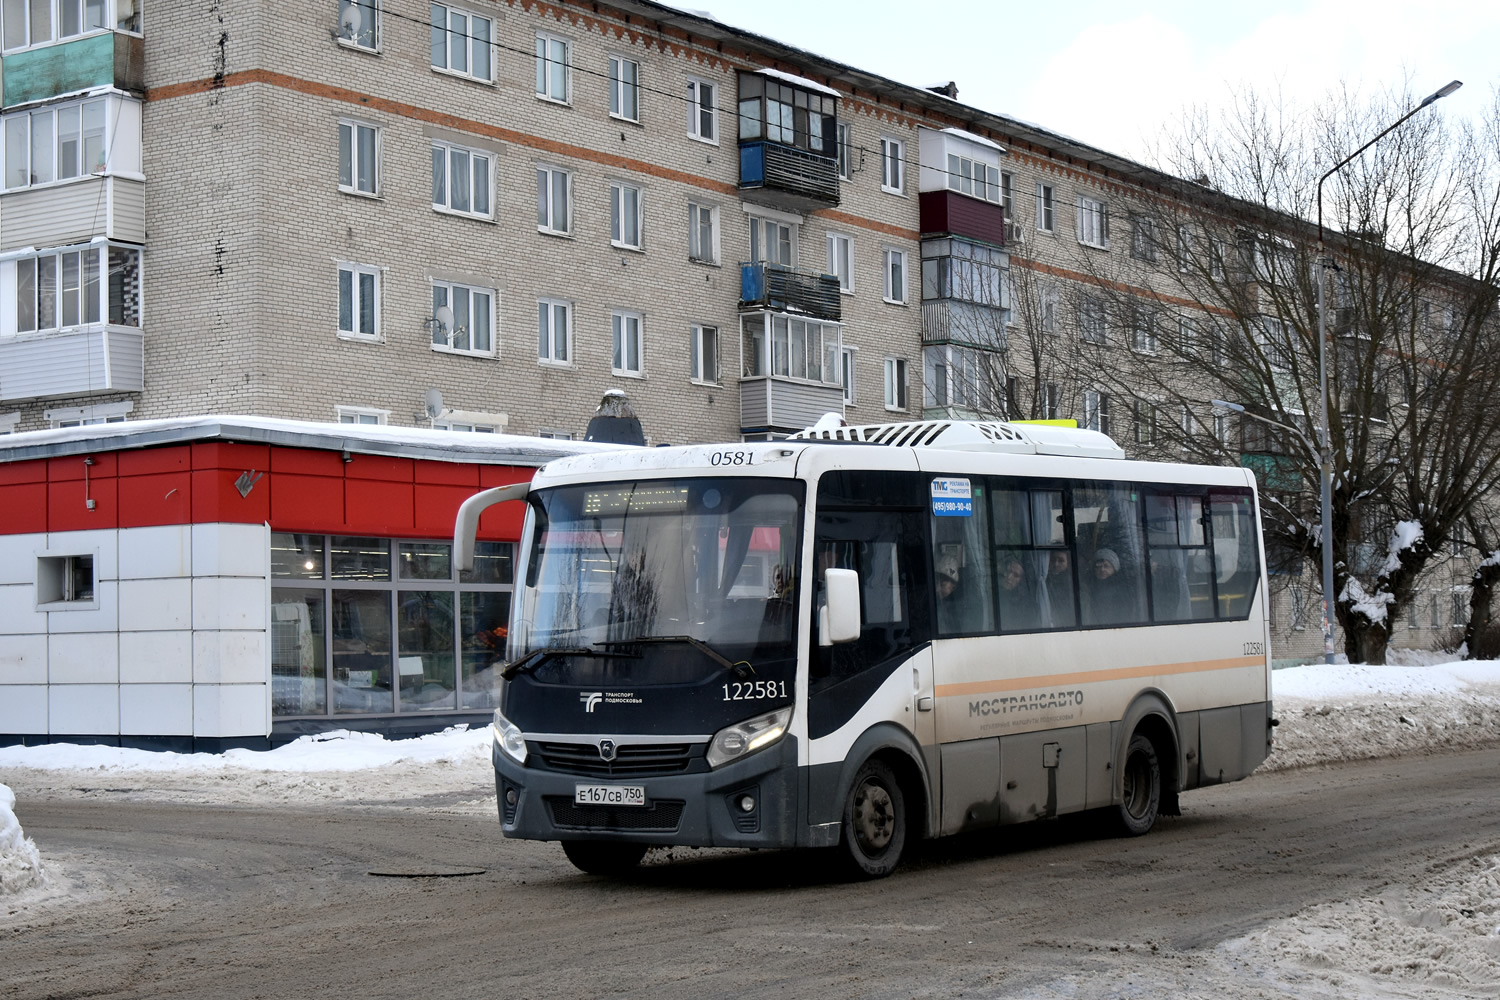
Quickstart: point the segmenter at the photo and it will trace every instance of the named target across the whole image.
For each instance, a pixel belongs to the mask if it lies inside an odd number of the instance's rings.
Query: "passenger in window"
[[[1075,624],[1074,591],[1070,554],[1067,549],[1055,549],[1050,552],[1046,582],[1047,598],[1050,610],[1052,627],[1070,627]]]
[[[1038,628],[1040,624],[1039,604],[1021,559],[1013,555],[1002,557],[1001,563],[1003,570],[999,591],[1000,625],[1003,631],[1026,631]]]
[[[964,623],[965,616],[962,609],[963,591],[960,585],[961,568],[957,556],[945,556],[937,563],[935,570],[939,629],[944,632],[955,632],[964,630]]]
[[[1121,564],[1118,554],[1111,548],[1100,548],[1095,552],[1092,573],[1085,591],[1087,619],[1087,624],[1106,624],[1122,622],[1130,618],[1134,603],[1125,578],[1121,572]]]

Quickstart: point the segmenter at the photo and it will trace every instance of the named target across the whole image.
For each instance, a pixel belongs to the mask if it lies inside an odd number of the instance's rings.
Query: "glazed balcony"
[[[841,295],[838,277],[832,275],[816,273],[766,262],[741,263],[742,289],[740,310],[762,309],[799,313],[825,320],[838,321],[841,317]]]

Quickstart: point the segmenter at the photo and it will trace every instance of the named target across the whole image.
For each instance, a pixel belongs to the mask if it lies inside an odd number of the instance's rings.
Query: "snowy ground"
[[[49,894],[46,863],[15,820],[15,793],[39,799],[63,797],[260,805],[279,803],[351,803],[495,815],[488,729],[456,730],[401,742],[353,732],[310,737],[272,751],[183,755],[75,745],[0,748],[0,894],[11,904]],[[1312,908],[1220,946],[1215,958],[1238,982],[1301,996],[1500,996],[1500,856],[1480,856],[1435,874],[1422,896],[1351,899]],[[1403,666],[1320,665],[1275,670],[1276,749],[1263,771],[1346,760],[1438,752],[1500,743],[1500,662],[1435,662],[1432,655],[1406,654]]]

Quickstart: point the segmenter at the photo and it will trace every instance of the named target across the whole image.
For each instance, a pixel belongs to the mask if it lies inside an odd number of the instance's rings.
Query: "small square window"
[[[96,602],[95,556],[91,554],[79,554],[60,556],[38,556],[36,587],[36,602],[38,606],[63,604],[92,605]]]

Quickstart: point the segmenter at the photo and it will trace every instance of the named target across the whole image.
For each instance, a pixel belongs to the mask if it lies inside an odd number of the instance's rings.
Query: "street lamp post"
[[[1318,263],[1318,280],[1317,295],[1319,378],[1322,415],[1321,444],[1319,451],[1321,487],[1320,491],[1321,521],[1320,542],[1322,558],[1323,596],[1323,615],[1322,622],[1325,664],[1334,663],[1333,629],[1334,613],[1333,576],[1332,484],[1333,464],[1329,412],[1329,399],[1327,375],[1325,289],[1329,261],[1324,240],[1322,209],[1322,185],[1336,172],[1425,107],[1459,89],[1463,82],[1455,80],[1424,99],[1414,108],[1322,175],[1317,185]]]

